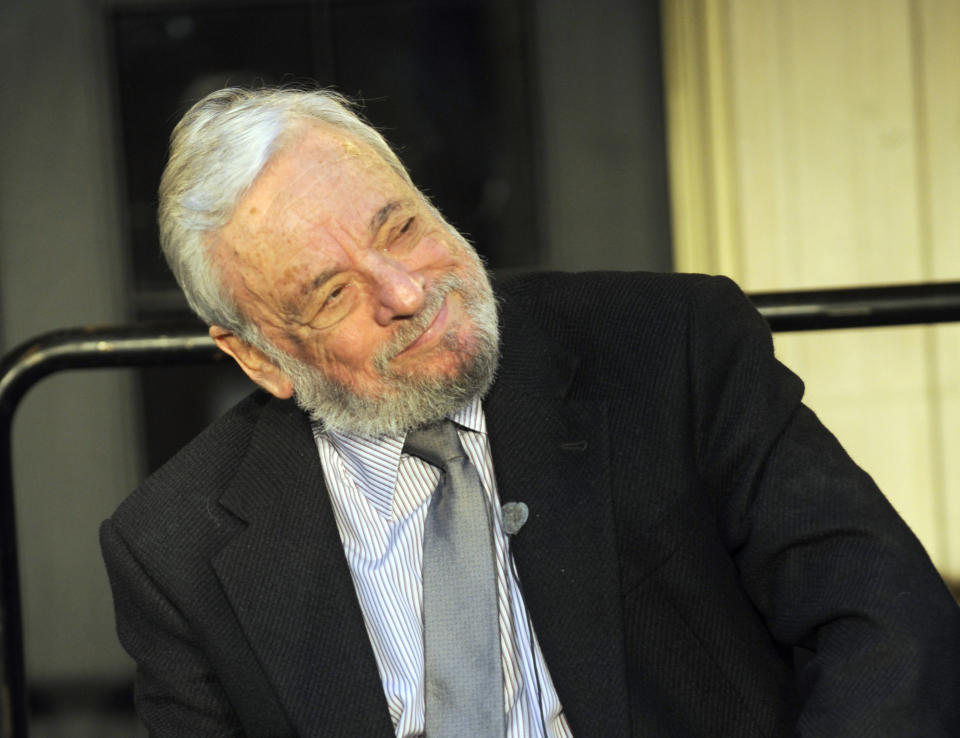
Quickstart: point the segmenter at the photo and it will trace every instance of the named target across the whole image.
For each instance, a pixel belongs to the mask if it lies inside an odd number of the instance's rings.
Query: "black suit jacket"
[[[765,323],[728,280],[695,276],[601,274],[528,276],[502,287],[503,356],[496,381],[484,403],[500,498],[527,502],[531,518],[510,542],[530,614],[571,728],[576,736],[943,736],[960,734],[960,615],[921,547],[872,483],[801,403],[802,383],[774,359]],[[309,424],[293,404],[255,393],[195,440],[129,498],[103,527],[102,542],[114,591],[120,639],[138,663],[137,704],[154,735],[391,736],[392,727],[331,509]]]

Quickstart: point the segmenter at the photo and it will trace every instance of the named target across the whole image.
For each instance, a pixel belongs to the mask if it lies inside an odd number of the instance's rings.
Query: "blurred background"
[[[474,241],[498,275],[535,268],[683,270],[728,274],[749,291],[960,280],[960,2],[945,0],[374,0],[258,1],[2,0],[0,21],[0,354],[42,332],[69,326],[189,318],[158,250],[155,226],[156,189],[171,127],[196,98],[225,85],[320,83],[356,98],[448,218]],[[26,395],[14,422],[14,472],[33,736],[136,736],[129,693],[132,666],[115,641],[109,592],[96,541],[97,526],[139,480],[250,388],[239,372],[226,366],[56,374]],[[779,356],[808,382],[808,402],[888,494],[950,582],[960,579],[960,324],[777,335]]]

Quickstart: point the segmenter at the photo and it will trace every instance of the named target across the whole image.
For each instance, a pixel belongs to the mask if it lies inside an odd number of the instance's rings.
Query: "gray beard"
[[[493,381],[499,357],[499,339],[496,303],[488,277],[478,261],[475,279],[468,281],[458,275],[450,274],[434,286],[422,311],[401,328],[386,347],[374,357],[374,366],[379,375],[384,392],[379,396],[363,395],[312,366],[275,349],[270,357],[292,382],[296,402],[314,421],[321,422],[328,431],[366,437],[397,436],[411,429],[451,415],[474,397],[484,395]],[[389,367],[389,361],[423,333],[437,315],[447,294],[452,291],[459,292],[474,325],[473,335],[465,341],[451,334],[442,337],[443,347],[458,354],[461,360],[460,369],[450,376],[400,374]]]

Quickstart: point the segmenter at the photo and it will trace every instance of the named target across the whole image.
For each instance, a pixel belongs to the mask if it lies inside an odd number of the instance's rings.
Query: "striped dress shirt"
[[[424,524],[432,494],[440,480],[441,471],[421,459],[402,453],[403,437],[370,439],[326,432],[319,423],[314,425],[314,433],[336,520],[393,721],[398,738],[412,738],[424,734],[422,607],[422,564]],[[503,527],[484,415],[478,398],[453,415],[465,452],[479,472],[493,514],[497,564],[498,600],[507,738],[572,738],[530,622]]]

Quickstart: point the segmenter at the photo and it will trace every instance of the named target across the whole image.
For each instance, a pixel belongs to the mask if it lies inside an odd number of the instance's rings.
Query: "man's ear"
[[[292,396],[293,388],[289,379],[262,351],[243,340],[230,331],[217,325],[210,325],[209,334],[219,349],[233,358],[240,367],[252,381],[279,399],[286,399]]]

